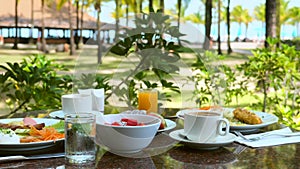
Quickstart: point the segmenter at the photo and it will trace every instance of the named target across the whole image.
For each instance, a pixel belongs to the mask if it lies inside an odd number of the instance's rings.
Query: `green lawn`
[[[97,48],[89,46],[85,46],[83,49],[76,51],[76,55],[72,56],[65,52],[55,53],[50,53],[46,54],[47,57],[54,60],[54,62],[60,64],[64,64],[69,70],[69,72],[58,72],[61,73],[98,73],[102,75],[108,75],[115,79],[120,79],[125,75],[121,74],[134,67],[138,63],[138,59],[133,57],[126,58],[122,56],[117,56],[113,54],[109,53],[103,53],[103,63],[100,65],[97,64]],[[42,52],[36,50],[34,45],[25,47],[22,45],[19,50],[14,50],[9,46],[0,47],[0,65],[6,65],[6,62],[19,62],[28,56],[35,54],[42,54]],[[166,102],[162,104],[167,107],[192,107],[196,104],[189,100],[192,96],[192,91],[188,88],[182,87],[182,94],[172,94],[172,102]],[[224,59],[220,63],[229,65],[238,64],[243,62],[247,60],[247,56],[242,54],[234,53],[230,55],[224,55]],[[181,53],[182,63],[188,67],[188,68],[195,62],[196,58],[194,54],[189,52],[184,52],[186,53]],[[0,102],[0,108],[4,109],[5,104],[2,102]],[[178,85],[182,85],[185,83],[179,80]],[[246,99],[244,100],[248,102],[250,100]],[[199,49],[193,49],[195,51]],[[226,54],[226,51],[222,52]],[[1,69],[0,72],[4,72]],[[183,105],[180,103],[186,103]]]

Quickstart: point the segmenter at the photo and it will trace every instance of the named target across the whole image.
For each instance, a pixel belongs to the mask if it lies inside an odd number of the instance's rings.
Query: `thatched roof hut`
[[[42,26],[41,0],[19,0],[18,11],[18,28],[34,28],[40,30]],[[66,31],[70,28],[69,20],[68,5],[66,4],[58,10],[56,3],[46,4],[45,3],[44,23],[46,30],[53,29],[60,29]],[[5,36],[2,31],[5,29],[11,29],[15,27],[15,0],[0,0],[0,35]],[[93,32],[97,29],[96,18],[92,17],[87,12],[83,12],[83,23],[82,30],[88,30]],[[76,11],[76,7],[72,6],[72,25],[73,29],[77,29],[77,25],[76,18],[77,14]],[[112,30],[115,28],[114,24],[105,23],[101,22],[101,31],[107,31]],[[9,35],[6,37],[14,37],[14,35]],[[80,10],[79,12],[79,19],[80,17]],[[78,24],[79,28],[80,30],[80,24]]]

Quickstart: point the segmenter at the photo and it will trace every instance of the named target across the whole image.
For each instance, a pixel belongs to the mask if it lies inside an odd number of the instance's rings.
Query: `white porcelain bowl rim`
[[[160,120],[155,123],[153,123],[141,126],[117,126],[111,125],[100,123],[97,122],[97,125],[100,125],[105,127],[120,128],[144,128],[151,127],[157,125],[157,123],[161,124],[161,119],[160,119],[157,117],[149,115],[137,114],[106,114],[108,115],[103,115],[104,119],[107,117],[114,116],[120,117],[118,116],[120,116],[129,118],[133,116],[140,117],[144,117],[155,120],[159,119],[157,120]],[[151,121],[153,120],[149,120],[149,122]]]

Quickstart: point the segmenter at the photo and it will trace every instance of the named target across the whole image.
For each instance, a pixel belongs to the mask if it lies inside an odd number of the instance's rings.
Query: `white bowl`
[[[155,136],[160,125],[161,121],[159,118],[152,116],[148,115],[134,114],[111,114],[103,116],[106,123],[120,122],[122,118],[126,118],[135,119],[139,122],[147,123],[156,120],[158,120],[154,123],[142,126],[114,126],[108,125],[103,123],[103,121],[97,120],[96,129],[96,143],[99,145],[103,145],[107,147],[111,152],[118,153],[133,153],[138,152],[147,147],[151,142]]]

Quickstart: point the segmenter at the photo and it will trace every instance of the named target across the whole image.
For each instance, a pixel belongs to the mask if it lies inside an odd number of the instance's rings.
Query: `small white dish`
[[[50,117],[54,118],[58,119],[56,118],[60,119],[64,119],[64,112],[62,110],[58,110],[58,111],[51,112],[49,115]]]
[[[219,147],[233,143],[237,138],[234,134],[230,133],[225,136],[218,136],[215,140],[208,142],[202,143],[193,141],[186,139],[186,138],[183,133],[184,131],[184,129],[179,129],[181,130],[176,130],[171,132],[169,135],[172,138],[178,141],[182,142],[188,146],[192,148],[198,149],[211,150],[219,148]]]
[[[162,132],[170,130],[176,127],[176,122],[173,121],[168,119],[165,119],[167,127],[163,129],[158,130],[158,132]]]

